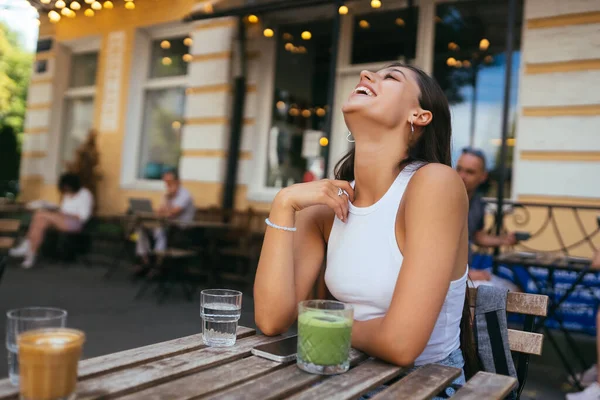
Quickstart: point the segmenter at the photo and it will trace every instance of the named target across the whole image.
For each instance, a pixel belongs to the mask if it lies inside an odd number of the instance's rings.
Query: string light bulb
[[[405,27],[405,23],[404,19],[403,19],[399,17],[398,19],[397,17],[395,21],[396,25],[403,27],[404,25]]]
[[[92,9],[97,11],[102,9],[102,6],[100,2],[96,1],[94,1],[91,5],[91,7]]]
[[[489,48],[490,43],[488,39],[484,38],[480,40],[479,46],[480,50],[485,51]]]
[[[73,10],[80,10],[81,8],[81,7],[80,3],[76,1],[72,1],[70,4],[70,8]]]
[[[310,40],[312,37],[312,33],[309,31],[303,31],[301,34],[301,38],[304,40]]]
[[[61,15],[65,16],[65,17],[69,15],[70,11],[70,9],[65,7],[64,9],[63,7],[60,13]]]
[[[274,36],[274,32],[273,29],[267,28],[265,29],[264,29],[263,33],[265,37],[270,38]]]
[[[85,0],[86,5],[87,4],[91,4],[94,3],[95,0]]]
[[[50,0],[41,0],[39,1],[43,4],[48,4],[52,1]]]
[[[340,15],[347,15],[349,11],[348,7],[345,5],[343,5],[339,7],[338,11]]]
[[[84,15],[87,17],[92,17],[96,14],[95,13],[92,9],[87,9],[84,11]]]
[[[379,0],[372,0],[371,3],[371,7],[376,9],[381,7],[382,5],[381,1]]]
[[[135,5],[134,2],[130,1],[125,3],[125,7],[127,10],[131,10],[135,9]]]
[[[162,42],[161,40],[160,47],[163,49],[169,49],[171,47],[171,43],[167,40],[163,40]]]
[[[184,45],[190,47],[193,43],[193,42],[192,38],[188,37],[184,39],[183,42]]]
[[[327,137],[322,137],[319,139],[319,143],[321,147],[326,147],[329,143],[329,141]]]
[[[41,21],[38,19],[36,19],[35,22],[36,25],[39,26],[41,25]]]
[[[193,56],[191,54],[187,54],[187,53],[182,56],[183,61],[187,63],[191,62],[193,60]]]
[[[359,20],[359,24],[360,28],[364,29],[368,29],[370,26],[369,22],[365,20],[361,20],[360,22]]]
[[[455,66],[457,62],[455,58],[451,57],[447,59],[446,64],[451,67]]]
[[[114,7],[114,3],[113,5],[112,1],[108,0],[103,3],[103,7],[106,9],[113,9]]]
[[[171,65],[172,63],[172,59],[169,57],[163,57],[162,60],[162,64],[166,66]]]
[[[259,22],[259,20],[258,16],[252,14],[248,16],[248,22],[254,24]]]
[[[61,0],[57,0],[59,1],[56,1],[55,6],[56,8],[61,9],[66,7],[66,5],[65,1]]]
[[[54,10],[52,10],[48,13],[48,17],[51,23],[57,23],[61,18],[60,14]]]

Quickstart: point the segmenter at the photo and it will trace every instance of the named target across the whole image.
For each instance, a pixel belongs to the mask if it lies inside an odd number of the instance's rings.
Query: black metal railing
[[[600,233],[600,206],[552,204],[525,202],[517,202],[505,200],[503,204],[503,211],[504,219],[503,230],[526,230],[532,236],[525,242],[518,243],[522,250],[534,252],[555,252],[570,255],[574,249],[579,249],[586,244],[593,253],[598,247],[593,240]],[[557,242],[557,247],[535,246],[535,239],[546,244],[553,239]],[[493,208],[497,208],[497,199],[485,199],[486,203]],[[495,227],[491,226],[489,231],[493,231]],[[532,215],[539,212],[538,216]],[[544,237],[543,241],[538,240]]]

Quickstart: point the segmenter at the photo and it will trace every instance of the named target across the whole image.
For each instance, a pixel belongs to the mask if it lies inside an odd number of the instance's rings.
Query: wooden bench
[[[545,317],[547,314],[549,300],[547,296],[542,295],[514,292],[508,292],[506,308],[507,313],[520,314],[526,315],[522,330],[508,329],[508,337],[510,350],[514,353],[517,353],[515,359],[517,373],[517,377],[519,382],[518,393],[519,398],[526,382],[530,355],[541,355],[543,346],[543,335],[538,333],[533,333],[535,317]],[[469,295],[470,305],[473,309],[476,304],[477,292],[477,288],[469,288]]]
[[[13,236],[17,234],[21,225],[21,221],[17,219],[0,219],[0,235],[6,235]]]
[[[21,221],[16,219],[0,219],[0,255],[6,255],[10,249],[14,246],[15,239],[19,231]]]

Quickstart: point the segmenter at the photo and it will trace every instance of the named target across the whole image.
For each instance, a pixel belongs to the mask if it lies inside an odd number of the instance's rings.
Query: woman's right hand
[[[348,200],[354,201],[354,190],[348,181],[324,179],[317,181],[292,185],[281,190],[276,197],[273,206],[289,207],[296,211],[300,211],[311,206],[318,205],[325,205],[332,209],[338,218],[343,221],[346,221],[348,213]],[[340,195],[340,189],[344,192]]]

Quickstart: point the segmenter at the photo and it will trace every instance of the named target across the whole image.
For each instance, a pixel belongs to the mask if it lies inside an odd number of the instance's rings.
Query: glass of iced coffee
[[[18,336],[18,348],[20,363],[20,400],[66,400],[74,398],[77,376],[78,363],[81,356],[85,335],[82,331],[64,328],[50,328],[28,331]]]

